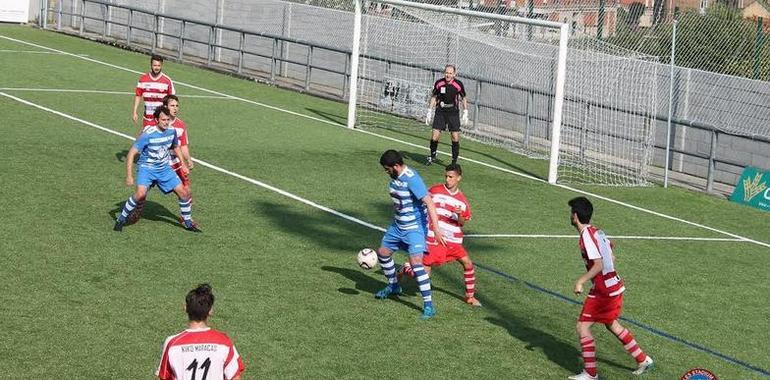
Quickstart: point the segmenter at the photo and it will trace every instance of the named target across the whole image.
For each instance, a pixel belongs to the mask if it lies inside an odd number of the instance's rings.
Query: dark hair
[[[189,291],[186,297],[186,311],[190,321],[204,321],[208,318],[210,310],[213,306],[215,298],[210,285],[208,284],[199,284],[196,288]]]
[[[396,165],[403,165],[403,158],[401,154],[397,151],[392,149],[384,152],[380,159],[380,164],[385,167],[392,167]]]
[[[460,165],[456,163],[451,163],[445,167],[445,171],[447,172],[449,171],[453,171],[457,173],[457,174],[461,176],[462,174],[462,169]]]
[[[153,114],[155,119],[159,119],[160,114],[164,114],[168,116],[171,116],[170,111],[164,104],[163,106],[157,107],[154,112]]]
[[[157,62],[163,63],[164,60],[162,56],[155,54],[153,54],[150,59],[151,63],[154,61],[159,61]]]
[[[164,106],[168,106],[168,102],[171,100],[173,100],[177,101],[178,104],[179,100],[177,96],[173,94],[168,94],[163,98],[162,102]]]
[[[577,215],[579,221],[584,224],[589,223],[591,219],[593,211],[593,207],[591,202],[585,197],[577,197],[570,200],[568,204],[571,208],[571,212]]]

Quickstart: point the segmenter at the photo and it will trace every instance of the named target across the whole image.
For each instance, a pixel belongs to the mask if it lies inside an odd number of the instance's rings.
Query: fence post
[[[529,148],[530,137],[531,131],[532,117],[534,98],[534,93],[531,91],[527,91],[526,110],[525,130],[524,139],[524,145]]]
[[[85,14],[86,3],[85,0],[84,0],[80,2],[82,5],[80,15],[80,22],[79,35],[83,36],[84,32]]]
[[[58,1],[57,4],[57,10],[56,25],[56,29],[60,31],[61,30],[62,18],[62,1]]]
[[[753,77],[755,79],[759,79],[760,74],[759,70],[760,66],[761,54],[764,36],[763,35],[763,20],[762,16],[757,18],[756,32],[756,36],[754,54]]]
[[[349,74],[350,64],[350,54],[348,53],[349,54],[345,54],[345,63],[343,79],[342,94],[342,98],[345,99],[347,95],[348,87]]]
[[[481,97],[482,85],[481,81],[480,80],[476,80],[476,88],[474,104],[473,127],[475,129],[477,125],[480,108],[479,105]]]
[[[313,50],[314,50],[312,45],[308,47],[307,64],[306,68],[305,89],[306,91],[310,89],[310,85],[312,72],[312,66]]]
[[[276,70],[277,56],[276,58],[277,50],[277,45],[278,47],[277,39],[273,38],[272,41],[272,48],[271,63],[270,78],[271,82],[275,82],[276,76]]]
[[[710,193],[713,189],[713,185],[715,173],[715,161],[718,142],[717,130],[712,128],[711,135],[711,148],[709,157],[709,161],[707,179],[707,184],[706,191]]]
[[[237,71],[240,75],[242,72],[244,60],[244,51],[245,37],[245,33],[241,31],[240,35],[239,50],[238,71]]]
[[[103,30],[102,37],[106,39],[107,34],[108,22],[109,5],[107,4],[103,4],[104,14],[103,26]]]
[[[39,18],[39,24],[43,30],[47,28],[48,5],[48,1],[46,0],[41,0],[39,3],[40,6],[39,11],[40,9]]]
[[[209,28],[208,39],[207,54],[207,58],[206,65],[210,67],[211,63],[212,56],[214,49],[214,36],[215,32],[214,31],[215,27],[214,26],[210,26]]]
[[[156,51],[158,37],[159,23],[159,18],[158,14],[154,14],[154,25],[152,35],[153,35],[152,42],[151,52],[154,54]]]
[[[184,38],[186,26],[186,21],[182,19],[181,24],[179,36],[178,51],[177,61],[182,61],[184,46],[184,44],[185,38]]]
[[[130,48],[131,42],[132,28],[133,10],[129,9],[127,25],[127,44]]]

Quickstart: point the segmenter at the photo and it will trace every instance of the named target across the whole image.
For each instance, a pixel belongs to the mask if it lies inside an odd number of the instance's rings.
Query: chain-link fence
[[[571,26],[571,47],[592,45],[594,49],[628,58],[636,55],[643,60],[638,65],[657,92],[650,95],[656,101],[654,166],[664,167],[669,110],[673,122],[670,136],[673,153],[670,168],[684,176],[674,179],[706,188],[714,181],[732,185],[744,166],[770,167],[768,95],[770,91],[770,42],[767,16],[770,8],[764,1],[715,3],[705,0],[657,1],[559,0],[494,0],[479,2],[432,0],[443,5],[562,22]],[[222,0],[136,0],[87,1],[79,0],[48,0],[49,26],[121,40],[176,54],[183,59],[205,59],[213,65],[222,64],[229,69],[248,70],[249,75],[269,74],[269,80],[287,79],[332,96],[345,98],[348,56],[352,43],[352,0],[264,1]],[[474,26],[474,31],[490,36],[483,43],[507,44],[533,32],[525,27],[498,22]],[[367,15],[388,18],[400,10],[377,3],[367,3],[364,8]],[[126,4],[149,11],[145,14],[102,4]],[[519,70],[493,64],[470,70]],[[143,26],[132,30],[117,24]]]

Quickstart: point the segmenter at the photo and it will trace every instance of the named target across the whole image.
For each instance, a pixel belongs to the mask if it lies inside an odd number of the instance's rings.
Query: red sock
[[[647,358],[646,354],[641,349],[628,329],[624,329],[620,334],[616,335],[623,345],[625,350],[635,359],[637,363],[641,363]]]
[[[464,270],[464,277],[466,293],[466,298],[471,298],[475,296],[475,267],[471,266],[470,270]]]
[[[581,337],[580,341],[582,354],[582,357],[584,361],[584,369],[588,374],[592,376],[596,376],[597,372],[596,350],[595,345],[594,339],[589,337]]]

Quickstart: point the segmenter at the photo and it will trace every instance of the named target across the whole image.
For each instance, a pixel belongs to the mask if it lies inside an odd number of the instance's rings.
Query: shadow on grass
[[[485,318],[489,323],[506,329],[509,334],[518,340],[526,343],[525,349],[532,351],[542,351],[548,360],[558,365],[569,372],[576,373],[582,371],[581,353],[577,348],[578,342],[576,334],[574,341],[566,342],[562,339],[530,325],[528,321],[507,310],[496,302],[482,295],[476,295],[487,311],[494,315]],[[635,369],[600,357],[597,362],[613,367],[631,371]],[[564,323],[573,323],[573,320],[565,320]],[[601,352],[601,347],[596,351]]]
[[[345,288],[340,288],[337,290],[341,293],[351,295],[358,295],[360,291],[365,294],[369,293],[373,299],[375,293],[384,287],[388,284],[384,281],[377,280],[363,272],[362,270],[329,266],[322,266],[321,269],[330,272],[339,274],[353,282],[355,289]],[[387,300],[393,300],[414,310],[421,311],[422,307],[399,297],[392,297]],[[409,296],[413,295],[405,290],[404,295]]]
[[[179,215],[171,212],[164,206],[156,202],[147,199],[141,217],[137,223],[141,223],[142,220],[148,221],[168,223],[180,228],[183,228],[178,219]],[[124,207],[125,201],[122,201],[114,204],[115,207],[108,213],[114,221],[115,220]]]

